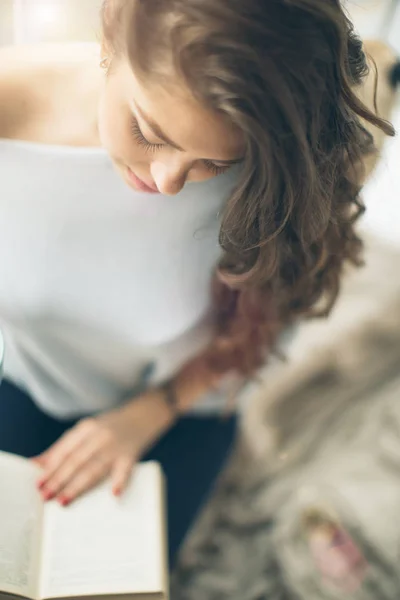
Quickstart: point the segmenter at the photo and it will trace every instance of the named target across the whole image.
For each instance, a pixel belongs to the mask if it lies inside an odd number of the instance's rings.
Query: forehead
[[[244,146],[243,137],[239,129],[223,114],[203,106],[191,93],[184,82],[173,76],[158,81],[151,78],[137,77],[128,61],[124,61],[118,70],[119,84],[131,105],[137,104],[158,126],[166,136],[191,155],[205,158],[210,157],[221,160],[234,160],[242,156]]]

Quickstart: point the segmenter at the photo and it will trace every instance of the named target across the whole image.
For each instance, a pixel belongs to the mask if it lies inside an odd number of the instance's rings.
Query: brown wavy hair
[[[213,295],[216,319],[216,335],[209,353],[213,366],[221,372],[234,368],[247,376],[264,363],[281,330],[301,317],[328,315],[338,295],[345,263],[362,264],[362,242],[355,230],[355,223],[365,208],[359,196],[362,158],[374,150],[372,138],[362,124],[361,118],[393,136],[392,126],[369,111],[354,93],[368,72],[362,45],[338,0],[108,0],[103,9],[104,34],[115,52],[126,52],[135,70],[147,77],[167,77],[171,66],[182,76],[195,96],[206,106],[225,115],[242,131],[246,142],[246,156],[237,186],[225,205],[219,237],[223,253],[213,285]]]

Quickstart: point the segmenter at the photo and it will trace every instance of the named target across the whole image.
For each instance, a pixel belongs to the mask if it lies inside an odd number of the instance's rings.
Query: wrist
[[[186,365],[174,378],[174,388],[178,413],[183,414],[190,410],[206,393],[215,388],[216,384],[216,378],[201,361],[195,360]]]
[[[165,405],[167,406],[170,412],[171,416],[174,420],[179,419],[181,410],[180,404],[180,400],[178,397],[177,393],[176,378],[165,381],[159,388],[159,390],[162,394]]]
[[[155,389],[149,391],[142,395],[133,399],[122,408],[124,414],[128,421],[133,418],[136,425],[139,414],[143,413],[143,420],[147,422],[151,422],[152,426],[157,433],[162,433],[170,428],[176,420],[172,412],[165,401],[163,393],[161,389]]]
[[[160,419],[170,427],[178,420],[179,416],[178,408],[176,403],[177,401],[175,397],[172,402],[170,397],[171,391],[171,385],[168,383],[152,391],[151,396],[155,409],[160,416]]]

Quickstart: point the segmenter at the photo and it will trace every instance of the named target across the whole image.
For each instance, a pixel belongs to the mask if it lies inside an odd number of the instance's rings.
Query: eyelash
[[[145,137],[140,129],[139,125],[136,119],[132,119],[131,128],[132,133],[134,138],[140,146],[141,146],[148,152],[154,152],[164,147],[166,144],[154,144],[149,142]],[[212,161],[204,160],[203,161],[207,169],[215,175],[221,174],[229,169],[229,166],[218,166],[211,162]]]
[[[214,174],[214,175],[218,175],[223,173],[227,171],[230,167],[228,166],[218,166],[213,163],[212,162],[207,160],[203,160],[203,162],[208,170]]]
[[[145,148],[146,151],[151,151],[153,152],[163,147],[165,144],[153,144],[148,141],[144,136],[139,127],[137,120],[133,118],[131,128],[134,139],[138,142],[138,144]]]

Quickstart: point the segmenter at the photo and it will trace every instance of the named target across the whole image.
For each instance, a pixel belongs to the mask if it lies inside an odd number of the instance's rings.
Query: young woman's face
[[[189,91],[172,80],[167,86],[139,81],[135,76],[127,60],[119,59],[113,65],[107,77],[100,105],[99,126],[101,140],[124,179],[132,187],[141,191],[173,195],[178,193],[187,182],[204,181],[225,172],[234,164],[243,159],[243,140],[240,132],[221,115],[205,109],[191,96]]]

